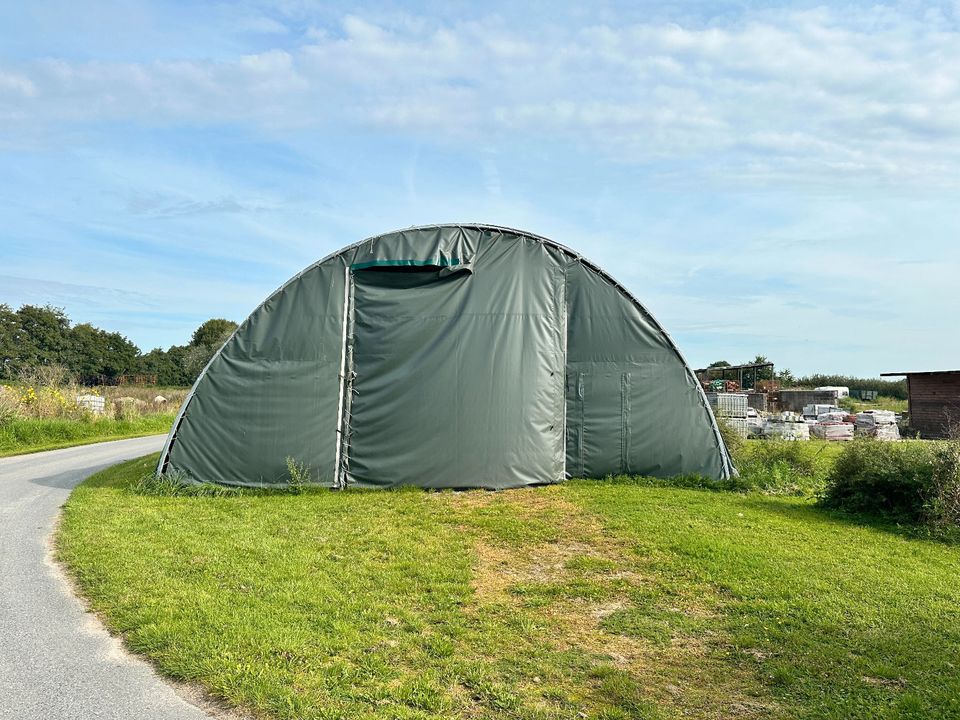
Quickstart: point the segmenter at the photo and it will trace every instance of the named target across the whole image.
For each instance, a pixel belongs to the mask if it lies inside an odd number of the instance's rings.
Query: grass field
[[[909,404],[907,400],[903,399],[885,396],[880,396],[874,401],[864,401],[853,398],[846,398],[842,403],[843,406],[848,408],[851,412],[860,412],[868,410],[887,410],[899,413],[904,413],[908,411]]]
[[[17,418],[0,425],[0,457],[61,448],[118,439],[143,436],[168,432],[175,417],[175,412],[147,415],[124,420],[108,418],[84,420],[57,418]]]
[[[960,718],[960,546],[912,536],[899,528],[827,513],[804,498],[660,487],[641,481],[572,481],[559,486],[501,492],[305,491],[300,494],[230,493],[197,497],[150,495],[135,490],[137,479],[155,465],[156,455],[107,470],[79,487],[66,505],[57,551],[108,625],[170,676],[199,683],[220,698],[274,718]]]

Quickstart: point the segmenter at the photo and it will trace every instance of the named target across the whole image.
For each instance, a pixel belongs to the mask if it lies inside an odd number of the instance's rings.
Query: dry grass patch
[[[476,604],[466,609],[472,612],[492,607],[508,608],[512,614],[532,613],[550,626],[544,637],[556,652],[584,654],[599,673],[623,673],[661,707],[689,717],[714,718],[745,716],[775,717],[776,702],[758,697],[758,681],[751,671],[733,672],[725,660],[731,651],[722,634],[708,627],[722,603],[720,593],[701,588],[698,593],[674,592],[659,586],[654,568],[628,542],[607,530],[601,520],[567,497],[561,485],[497,493],[479,491],[433,495],[446,506],[462,530],[473,538],[474,563],[471,584]]]

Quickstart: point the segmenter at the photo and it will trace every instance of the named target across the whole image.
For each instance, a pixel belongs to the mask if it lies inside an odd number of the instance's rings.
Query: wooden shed
[[[907,381],[909,404],[910,428],[926,438],[945,438],[952,432],[960,431],[960,370],[942,371],[885,373],[881,376],[890,377],[906,376]]]

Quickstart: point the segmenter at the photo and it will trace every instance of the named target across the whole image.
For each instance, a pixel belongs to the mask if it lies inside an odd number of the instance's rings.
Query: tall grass
[[[174,415],[186,394],[186,389],[133,387],[89,388],[80,386],[66,369],[60,366],[50,365],[32,369],[19,377],[16,383],[0,385],[0,456],[49,449],[90,442],[168,432]],[[80,395],[92,395],[104,397],[104,412],[96,412],[77,401]]]
[[[822,490],[839,450],[834,443],[814,441],[794,441],[772,438],[746,440],[721,418],[717,418],[720,431],[739,475],[729,481],[713,482],[701,481],[700,486],[741,491],[759,491],[766,494],[789,495],[815,495]],[[679,484],[690,485],[689,480]]]
[[[104,417],[84,420],[21,418],[0,425],[0,456],[4,456],[67,447],[73,445],[117,439],[165,433],[170,429],[176,413],[152,414],[126,420]]]
[[[22,374],[15,383],[0,385],[0,428],[19,419],[62,419],[89,422],[95,420],[112,419],[128,421],[144,416],[169,414],[176,411],[188,392],[185,388],[167,388],[124,386],[86,387],[79,385],[66,368],[57,365],[38,366]],[[104,397],[104,409],[101,414],[78,402],[78,396],[91,395]]]

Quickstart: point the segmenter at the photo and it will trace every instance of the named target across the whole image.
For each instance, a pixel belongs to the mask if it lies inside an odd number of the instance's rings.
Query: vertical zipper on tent
[[[630,460],[631,426],[630,420],[631,410],[631,392],[632,380],[631,373],[626,372],[621,375],[621,455],[620,468],[622,474],[630,474]]]

